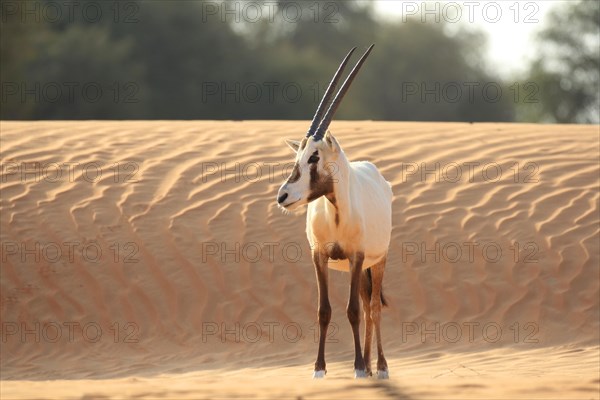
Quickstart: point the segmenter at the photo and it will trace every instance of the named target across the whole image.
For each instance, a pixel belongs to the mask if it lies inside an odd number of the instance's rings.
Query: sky
[[[419,18],[426,23],[435,23],[437,18],[441,21],[481,30],[486,33],[488,39],[487,60],[497,73],[506,78],[525,71],[528,63],[535,51],[534,34],[543,27],[547,19],[548,11],[559,6],[566,1],[549,0],[543,1],[509,0],[487,1],[439,1],[435,2],[387,0],[376,0],[375,9],[379,16],[383,18],[402,21],[407,17]]]

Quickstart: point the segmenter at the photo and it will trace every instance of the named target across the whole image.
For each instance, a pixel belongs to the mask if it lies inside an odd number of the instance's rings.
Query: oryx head
[[[290,175],[280,188],[277,197],[278,206],[291,210],[308,203],[324,195],[330,195],[333,191],[334,164],[341,149],[333,136],[327,129],[335,113],[356,75],[371,51],[374,45],[371,45],[357,63],[344,82],[332,102],[329,103],[349,59],[356,48],[351,49],[340,65],[329,85],[319,105],[305,138],[301,141],[286,140],[287,144],[296,152],[295,164]],[[329,105],[327,111],[324,109]]]

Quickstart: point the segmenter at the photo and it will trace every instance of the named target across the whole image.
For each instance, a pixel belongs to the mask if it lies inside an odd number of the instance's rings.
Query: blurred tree
[[[600,3],[594,0],[590,1],[566,2],[551,12],[547,25],[539,34],[540,52],[531,65],[527,80],[537,85],[540,102],[520,102],[519,107],[519,119],[531,121],[539,121],[565,123],[600,123]]]
[[[22,102],[19,87],[25,79],[25,67],[35,58],[34,43],[35,39],[49,33],[47,27],[43,24],[33,24],[27,25],[22,22],[22,17],[17,13],[9,13],[2,11],[0,27],[0,110],[0,118],[16,118],[27,119],[32,118],[35,107],[34,102]]]
[[[73,19],[35,24],[29,20],[3,30],[2,41],[2,82],[25,82],[27,90],[37,83],[45,86],[57,84],[66,92],[65,85],[78,84],[79,101],[59,100],[19,103],[13,95],[10,101],[2,102],[2,117],[46,119],[64,118],[219,119],[309,119],[340,60],[352,46],[358,46],[360,53],[371,42],[377,47],[339,110],[338,118],[346,119],[501,121],[513,119],[513,107],[506,92],[498,95],[497,90],[505,90],[503,84],[484,70],[482,60],[483,34],[461,32],[449,35],[442,25],[424,24],[417,20],[400,23],[384,23],[376,20],[371,3],[350,1],[318,2],[281,1],[269,10],[263,8],[256,18],[256,1],[211,2],[159,1],[102,2],[81,0]],[[103,97],[96,102],[81,96],[82,85],[92,82],[103,88]],[[81,13],[84,8],[95,12]],[[97,14],[103,18],[89,18]],[[119,100],[114,100],[115,89]]]
[[[138,22],[126,24],[113,24],[113,33],[115,37],[133,39],[132,56],[145,66],[145,76],[149,91],[145,96],[149,105],[149,112],[144,118],[181,119],[215,119],[238,118],[232,111],[235,107],[236,101],[235,94],[221,97],[221,89],[235,88],[236,84],[247,71],[259,68],[251,59],[243,38],[235,33],[229,23],[217,15],[208,17],[202,2],[181,1],[175,6],[159,1],[139,2],[139,9],[135,16]]]
[[[352,46],[359,46],[358,53],[374,40],[377,25],[372,13],[372,6],[353,2],[326,2],[320,3],[287,1],[280,2],[274,13],[271,23],[265,19],[249,27],[253,55],[261,61],[262,67],[253,72],[256,80],[260,82],[279,82],[274,94],[273,101],[256,104],[256,112],[251,115],[264,114],[265,109],[269,110],[269,118],[278,119],[310,119],[341,59]],[[344,108],[349,103],[360,101],[355,90],[344,102]],[[343,118],[350,116],[341,110],[339,116]]]
[[[135,118],[143,115],[140,93],[144,87],[143,66],[131,58],[132,42],[127,40],[115,40],[111,35],[110,24],[87,22],[80,11],[86,3],[92,3],[96,6],[109,4],[83,0],[70,14],[67,9],[58,8],[60,3],[45,0],[37,2],[12,2],[9,7],[3,7],[1,45],[2,95],[0,109],[1,118],[14,119],[102,119]],[[105,12],[100,11],[98,15],[104,15],[110,20]]]
[[[403,23],[383,23],[375,19],[371,3],[329,2],[320,11],[320,19],[315,19],[316,11],[309,2],[304,13],[308,17],[301,23],[296,23],[285,29],[279,29],[277,37],[262,26],[257,27],[260,34],[252,36],[260,43],[261,58],[267,60],[277,54],[278,62],[264,65],[269,76],[285,81],[293,77],[304,87],[311,87],[309,98],[296,105],[280,102],[273,107],[283,119],[291,114],[295,118],[310,118],[340,60],[350,47],[357,45],[360,53],[369,43],[376,43],[375,49],[337,114],[341,119],[423,120],[450,121],[509,121],[514,119],[514,108],[509,94],[501,81],[485,72],[481,60],[485,41],[482,33],[461,31],[451,37],[446,33],[443,25],[422,24],[418,19]]]
[[[34,102],[36,107],[32,115],[34,119],[123,119],[144,116],[141,95],[147,88],[143,77],[144,67],[139,61],[132,59],[132,40],[116,40],[111,38],[109,30],[104,26],[83,27],[79,25],[71,25],[63,31],[48,33],[38,39],[34,45],[36,56],[25,69],[25,81],[21,83],[28,90],[36,92],[37,98],[31,95],[25,97],[26,102]]]
[[[395,120],[465,121],[509,121],[513,119],[513,106],[499,78],[488,75],[479,63],[469,61],[474,53],[483,54],[484,39],[482,35],[476,32],[466,32],[462,31],[451,37],[444,32],[444,26],[424,24],[418,20],[409,20],[402,24],[384,24],[379,27],[377,40],[377,52],[373,54],[367,77],[361,81],[356,89],[360,94],[362,107],[349,110],[352,114],[365,118],[370,114],[374,119]]]

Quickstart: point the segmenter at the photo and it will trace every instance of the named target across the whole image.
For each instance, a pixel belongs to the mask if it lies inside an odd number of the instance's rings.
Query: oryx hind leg
[[[365,323],[364,355],[363,357],[365,364],[366,376],[372,376],[371,365],[371,358],[370,360],[373,328],[373,323],[371,317],[371,282],[370,269],[366,269],[363,273],[361,281],[360,295],[362,300]]]
[[[377,344],[377,377],[381,379],[387,379],[389,375],[387,363],[383,353],[381,334],[381,310],[383,305],[387,305],[382,293],[382,283],[384,274],[386,259],[371,267],[371,285],[372,285],[370,306],[371,318],[375,329],[375,333]]]

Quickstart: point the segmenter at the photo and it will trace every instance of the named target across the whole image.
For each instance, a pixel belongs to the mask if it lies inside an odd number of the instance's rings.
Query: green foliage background
[[[302,21],[292,23],[276,10],[254,21],[251,9],[236,23],[234,14],[218,15],[202,1],[127,1],[121,2],[80,0],[72,18],[65,16],[57,21],[27,17],[3,8],[0,49],[2,91],[0,115],[3,119],[309,119],[340,60],[351,47],[358,46],[361,53],[370,43],[376,43],[375,49],[338,112],[339,119],[466,121],[598,122],[599,58],[598,53],[599,7],[596,1],[570,2],[551,16],[551,24],[540,34],[538,57],[519,82],[533,82],[537,90],[532,102],[514,94],[510,87],[515,81],[503,82],[483,58],[485,37],[480,33],[440,24],[425,24],[418,20],[387,22],[377,20],[370,3],[345,1],[320,3],[318,18],[314,2],[294,2],[302,7]],[[81,12],[89,2],[93,9],[101,6],[102,18],[96,21],[85,20]],[[502,89],[502,94],[496,102],[485,96],[481,88],[489,82]],[[447,96],[422,95],[422,89],[433,90],[448,87]],[[245,7],[245,1],[229,1],[227,6],[210,1],[211,7]],[[471,97],[465,84],[478,83]],[[415,95],[407,95],[408,87],[421,90]],[[33,1],[41,7],[50,0]],[[454,90],[457,86],[463,91],[459,96]],[[279,1],[280,10],[286,5]]]

